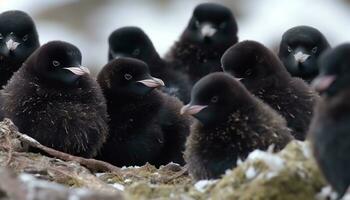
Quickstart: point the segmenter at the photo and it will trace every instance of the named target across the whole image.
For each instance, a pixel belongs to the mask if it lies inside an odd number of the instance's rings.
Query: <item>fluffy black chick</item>
[[[108,111],[110,118],[109,129],[110,127],[110,136],[103,148],[99,158],[120,167],[125,166],[142,165],[148,162],[156,166],[164,165],[172,161],[180,164],[184,164],[183,155],[185,140],[189,132],[189,118],[180,115],[180,110],[183,104],[176,98],[155,89],[164,85],[163,80],[151,77],[147,64],[139,60],[131,58],[121,58],[113,60],[103,67],[98,76],[98,81],[106,98]]]
[[[220,64],[220,59],[225,50],[238,41],[237,33],[238,29],[234,16],[230,9],[222,5],[213,3],[204,3],[197,6],[194,10],[188,25],[182,34],[178,42],[176,42],[168,53],[166,59],[172,62],[175,68],[184,72],[189,75],[191,81],[194,83],[204,76],[212,72],[221,71]]]
[[[109,37],[109,50],[108,55],[109,61],[116,58],[125,57],[130,57],[138,59],[146,62],[149,67],[150,71],[152,75],[160,78],[164,81],[166,86],[161,88],[162,90],[172,96],[175,96],[187,104],[190,98],[190,93],[191,85],[187,76],[179,71],[174,70],[170,65],[170,63],[165,62],[159,55],[150,39],[143,30],[137,27],[124,27],[118,29],[111,33]]]
[[[319,72],[319,68],[317,62],[318,58],[326,49],[331,48],[325,36],[318,30],[312,27],[308,26],[298,26],[288,30],[283,34],[280,46],[278,55],[281,60],[288,71],[292,76],[299,77],[303,79],[309,83],[317,76]]]
[[[276,55],[260,43],[253,41],[245,41],[236,44],[227,50],[224,54],[221,60],[224,71],[232,75],[243,83],[249,91],[269,105],[283,116],[287,121],[288,126],[293,130],[293,136],[299,140],[304,140],[312,117],[313,109],[314,105],[318,99],[318,95],[301,79],[292,77],[286,70]]]
[[[316,107],[313,121],[310,127],[309,138],[312,144],[313,152],[318,164],[326,179],[337,192],[339,194],[339,198],[342,197],[350,185],[350,174],[348,173],[350,166],[350,158],[347,153],[350,151],[350,104],[349,100],[350,96],[350,62],[349,58],[350,50],[350,43],[339,45],[332,50],[328,50],[320,59],[318,63],[320,67],[320,75],[314,80],[313,85],[317,91],[321,92],[323,97]]]
[[[231,76],[221,72],[217,72],[206,76],[196,83],[191,94],[191,102],[182,108],[181,113],[190,114],[199,120],[193,126],[189,137],[186,144],[185,159],[188,166],[188,170],[195,180],[219,178],[226,170],[235,167],[238,159],[245,159],[249,153],[256,149],[266,150],[271,145],[275,145],[275,150],[281,150],[292,138],[289,127],[287,128],[285,119],[278,114],[271,108],[249,93],[242,84],[235,80]]]
[[[19,69],[25,60],[40,46],[37,31],[34,22],[31,17],[27,14],[21,11],[15,10],[7,11],[0,14],[0,87],[4,87],[13,74],[15,72]]]
[[[89,72],[87,68],[81,66],[81,61],[82,57],[79,49],[72,44],[60,41],[53,41],[44,45],[38,49],[28,58],[20,69],[13,76],[2,92],[3,102],[3,107],[6,116],[13,120],[19,131],[28,135],[39,141],[43,145],[74,155],[86,157],[94,157],[100,149],[108,134],[107,114],[107,110],[104,97],[99,86],[95,80],[89,76]]]

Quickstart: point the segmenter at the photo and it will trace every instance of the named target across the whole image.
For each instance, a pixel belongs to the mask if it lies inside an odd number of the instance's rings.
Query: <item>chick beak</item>
[[[295,55],[294,53],[294,58],[297,63],[303,63],[311,56],[308,54],[306,54],[301,51],[297,52]]]
[[[70,67],[62,68],[68,70],[74,74],[78,76],[81,76],[85,74],[90,74],[90,72],[88,68],[81,66],[77,67]]]
[[[14,41],[11,37],[10,39],[6,41],[6,45],[9,51],[14,51],[21,43]]]
[[[146,87],[153,88],[163,87],[165,86],[164,82],[160,79],[153,77],[151,77],[151,78],[138,81],[136,82],[138,82],[146,86]]]
[[[201,34],[203,38],[209,38],[213,36],[217,31],[217,29],[212,26],[214,25],[207,23],[206,24],[202,24],[204,25],[202,26],[200,32],[201,30]]]
[[[206,105],[194,105],[186,104],[188,105],[183,106],[180,111],[181,116],[182,115],[186,114],[190,115],[194,115],[198,113],[202,110],[208,106]]]
[[[312,81],[311,85],[315,90],[315,91],[319,92],[323,92],[324,91],[335,81],[336,77],[337,76],[331,75],[323,75],[318,77],[314,80]]]

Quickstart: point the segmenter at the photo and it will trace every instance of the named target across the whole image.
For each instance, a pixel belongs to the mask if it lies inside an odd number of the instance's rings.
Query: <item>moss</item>
[[[246,161],[231,172],[224,176],[211,190],[207,191],[207,196],[216,199],[251,200],[283,200],[306,199],[314,199],[315,194],[317,194],[325,184],[320,172],[318,169],[316,164],[312,158],[305,155],[303,144],[298,142],[292,142],[280,153],[276,155],[283,159],[285,166],[280,170],[274,171],[273,172],[265,161],[259,159]],[[255,177],[249,180],[246,176],[246,170],[251,167],[253,167],[257,173]],[[271,177],[268,178],[270,172]]]
[[[82,182],[77,179],[76,179],[72,177],[66,177],[58,180],[57,179],[55,180],[56,182],[70,187],[74,187],[79,188],[77,187],[82,187],[85,185]]]
[[[184,189],[185,188],[180,186],[160,185],[154,185],[143,182],[144,183],[135,183],[128,187],[126,191],[126,199],[178,199],[181,197],[187,196],[187,200],[189,198]]]

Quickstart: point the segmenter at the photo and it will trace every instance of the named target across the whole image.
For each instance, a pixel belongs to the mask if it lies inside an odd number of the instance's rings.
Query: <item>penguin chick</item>
[[[350,62],[349,58],[350,48],[350,44],[346,43],[334,48],[333,50],[328,50],[321,57],[318,63],[320,67],[320,75],[314,80],[313,85],[317,91],[321,92],[323,97],[316,107],[315,111],[315,115],[309,131],[309,138],[312,144],[313,152],[321,171],[326,179],[337,193],[340,199],[350,186],[350,176],[348,172],[350,165],[350,158],[347,153],[350,151],[350,105],[349,101],[350,95]]]
[[[42,46],[29,57],[17,73],[15,73],[3,91],[3,108],[6,116],[13,120],[19,131],[32,137],[44,145],[70,154],[89,158],[95,156],[100,149],[105,140],[108,133],[107,114],[107,110],[104,98],[99,86],[95,80],[89,76],[89,70],[81,65],[81,54],[78,48],[69,43],[58,41],[52,41]]]
[[[290,29],[283,34],[280,46],[278,55],[281,60],[288,71],[292,76],[299,77],[308,82],[309,83],[317,76],[319,72],[319,68],[317,64],[318,57],[326,50],[331,47],[330,46],[325,36],[318,30],[312,27],[308,26],[298,26]]]
[[[34,23],[31,17],[27,14],[21,11],[15,10],[7,11],[0,14],[0,87],[3,87],[9,81],[13,74],[15,72],[19,69],[25,60],[40,46],[39,41],[38,34]]]
[[[188,75],[193,85],[198,80],[202,77],[212,72],[221,71],[220,64],[220,59],[225,50],[238,41],[237,33],[238,29],[234,16],[230,9],[222,5],[213,3],[204,3],[197,6],[194,10],[188,25],[180,37],[179,41],[175,43],[168,53],[166,59],[170,61],[176,69],[182,71]]]
[[[293,136],[299,140],[304,140],[312,117],[313,109],[314,105],[319,97],[304,81],[298,78],[293,78],[286,70],[278,58],[268,49],[260,43],[253,41],[243,41],[229,48],[224,54],[221,60],[222,66],[224,71],[232,75],[243,83],[248,90],[253,94],[258,97],[282,115],[287,121],[288,125],[293,131]]]
[[[125,166],[143,165],[147,162],[156,166],[164,165],[170,162],[176,162],[180,164],[184,164],[183,155],[185,140],[189,132],[189,118],[179,114],[180,110],[183,104],[175,98],[155,89],[164,85],[162,80],[151,76],[147,64],[139,60],[131,58],[120,58],[113,60],[103,67],[98,76],[98,81],[106,98],[108,111],[110,118],[109,129],[110,127],[110,136],[103,148],[99,158],[120,167]]]
[[[276,151],[281,149],[293,138],[290,134],[290,129],[286,127],[286,121],[272,109],[253,96],[238,82],[228,75],[220,72],[216,72],[206,76],[196,83],[191,94],[191,103],[181,108],[181,113],[193,115],[198,120],[193,126],[186,143],[185,159],[188,165],[189,172],[195,180],[206,179],[215,179],[220,177],[228,169],[235,167],[238,159],[245,159],[249,153],[256,149],[267,150],[270,145],[274,145]]]
[[[139,59],[147,63],[148,66],[152,75],[161,78],[165,82],[166,86],[161,88],[163,89],[161,90],[172,96],[176,96],[185,103],[189,103],[191,85],[187,76],[179,71],[174,70],[170,65],[170,63],[165,62],[159,55],[156,50],[151,41],[144,31],[137,27],[124,27],[116,30],[110,35],[109,40],[109,61],[116,58],[125,57],[129,57]]]

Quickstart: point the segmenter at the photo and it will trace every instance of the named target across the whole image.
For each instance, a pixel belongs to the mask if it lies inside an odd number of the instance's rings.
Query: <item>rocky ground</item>
[[[56,155],[59,159],[26,152],[26,147],[29,145],[38,147],[38,143],[18,132],[10,120],[0,121],[0,180],[0,199],[12,199],[61,200],[65,199],[78,200],[103,199],[101,200],[118,199],[220,199],[247,200],[298,200],[316,199],[320,200],[335,199],[335,194],[331,193],[331,189],[327,187],[312,157],[308,143],[293,141],[284,150],[277,154],[257,150],[251,153],[245,161],[238,161],[238,167],[232,170],[228,170],[220,180],[204,180],[197,182],[193,182],[187,173],[186,167],[171,163],[158,169],[151,165],[117,168],[96,160],[78,158],[44,149],[47,153]]]

